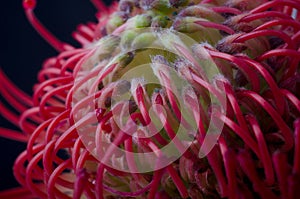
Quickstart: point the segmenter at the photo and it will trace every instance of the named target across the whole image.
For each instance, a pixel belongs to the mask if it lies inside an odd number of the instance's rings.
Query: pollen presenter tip
[[[23,5],[24,9],[31,9],[31,10],[35,8],[36,4],[36,0],[23,0]]]

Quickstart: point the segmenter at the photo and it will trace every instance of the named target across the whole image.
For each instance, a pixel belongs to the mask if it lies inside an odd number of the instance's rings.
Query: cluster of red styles
[[[249,199],[253,198],[274,199],[295,199],[300,188],[300,16],[300,0],[121,0],[108,6],[99,0],[90,0],[98,10],[97,21],[79,25],[72,35],[81,47],[76,48],[57,39],[34,15],[36,0],[24,0],[23,5],[28,20],[43,38],[58,51],[58,56],[47,59],[38,73],[33,96],[28,95],[14,85],[0,69],[1,94],[7,103],[0,103],[0,113],[20,129],[19,131],[0,127],[0,136],[27,143],[27,149],[16,158],[12,172],[21,186],[0,192],[0,198],[60,198],[64,199],[95,198],[155,198],[159,199],[176,198],[212,198]],[[157,84],[144,84],[143,77],[126,80],[119,77],[143,63],[149,64],[158,80]],[[179,95],[184,99],[182,104],[174,90],[179,85],[172,79],[170,71],[174,71],[188,86]],[[131,96],[126,100],[113,101],[115,89],[120,92],[126,88]],[[147,49],[157,41],[155,34],[164,37],[165,49]],[[193,39],[193,46],[187,46],[172,37],[181,34]],[[130,121],[120,128],[114,113],[129,115]],[[148,128],[156,117],[162,128],[149,136]],[[205,63],[218,69],[211,74],[203,70]],[[147,153],[156,155],[155,161],[137,157]],[[210,149],[203,149],[205,139],[210,136],[215,139],[209,143]],[[139,169],[141,165],[155,164],[154,169],[145,171]],[[162,149],[170,143],[174,143],[171,153]],[[210,125],[223,124],[220,128],[208,132]],[[163,162],[173,154],[179,155],[170,162]],[[178,135],[180,129],[189,136]],[[176,53],[165,53],[170,49],[175,49]],[[138,33],[141,29],[153,30],[146,32]],[[204,54],[209,61],[203,61]],[[191,128],[191,122],[198,128]],[[116,57],[124,50],[123,56]],[[125,151],[123,155],[116,150]]]

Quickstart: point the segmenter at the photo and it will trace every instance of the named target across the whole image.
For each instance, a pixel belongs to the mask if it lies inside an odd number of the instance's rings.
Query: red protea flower
[[[11,110],[1,105],[1,114],[20,128],[21,132],[1,128],[1,135],[16,140],[27,142],[27,149],[16,159],[13,171],[22,188],[1,192],[0,198],[36,197],[43,198],[297,198],[296,192],[300,187],[300,101],[299,76],[300,43],[299,0],[201,0],[122,0],[107,7],[100,1],[92,1],[99,10],[97,24],[80,25],[72,36],[81,44],[82,48],[76,48],[57,39],[38,21],[33,12],[36,2],[32,0],[24,0],[23,3],[27,17],[34,27],[59,53],[57,57],[49,58],[44,64],[38,75],[38,84],[34,86],[34,93],[31,98],[18,89],[1,71],[1,95],[20,113],[20,117]]]

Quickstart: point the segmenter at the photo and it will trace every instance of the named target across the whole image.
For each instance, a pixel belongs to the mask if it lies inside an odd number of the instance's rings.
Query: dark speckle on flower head
[[[177,8],[182,6],[186,6],[187,5],[189,1],[187,0],[169,0],[171,6],[173,6]]]
[[[120,0],[119,3],[119,10],[122,11],[129,13],[131,13],[134,8],[135,4],[134,6],[134,1],[132,0]]]

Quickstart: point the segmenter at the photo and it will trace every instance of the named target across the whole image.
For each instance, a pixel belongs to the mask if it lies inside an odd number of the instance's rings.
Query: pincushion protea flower
[[[0,192],[0,198],[169,198],[295,198],[300,185],[300,95],[299,89],[300,25],[299,18],[300,1],[296,0],[201,0],[121,0],[108,8],[100,1],[92,1],[99,10],[97,24],[80,25],[73,36],[83,47],[75,48],[58,40],[38,21],[33,12],[36,2],[32,0],[24,0],[23,4],[28,19],[41,35],[60,53],[57,57],[49,58],[44,64],[38,76],[39,83],[34,87],[34,94],[31,98],[18,89],[1,71],[1,94],[21,116],[1,105],[1,114],[20,128],[21,132],[1,128],[1,135],[16,140],[27,142],[27,149],[16,159],[13,171],[22,188]],[[146,62],[159,83],[146,84],[144,74],[137,73],[126,80],[122,77]],[[224,126],[212,142],[212,148],[201,155],[207,137],[215,133],[208,132],[210,123],[217,125],[220,121]],[[145,158],[141,161],[135,154],[154,153],[157,158],[154,163]],[[172,71],[186,84],[181,93],[175,93],[180,84],[171,77]],[[115,100],[127,90],[131,95],[128,100]],[[182,34],[196,42],[191,46],[181,40]],[[141,173],[141,169],[152,163],[156,168]],[[161,126],[157,134],[153,125],[156,117]],[[117,119],[127,115],[131,120],[124,124]],[[169,143],[173,143],[171,152],[162,150]],[[161,41],[163,48],[153,49]],[[197,123],[197,129],[190,128],[191,123]],[[118,149],[127,152],[123,154],[115,153]],[[181,126],[185,133],[179,135]],[[172,161],[161,164],[170,157]],[[172,160],[174,154],[181,155]],[[218,69],[211,72],[213,65]],[[183,98],[182,104],[177,96]]]

